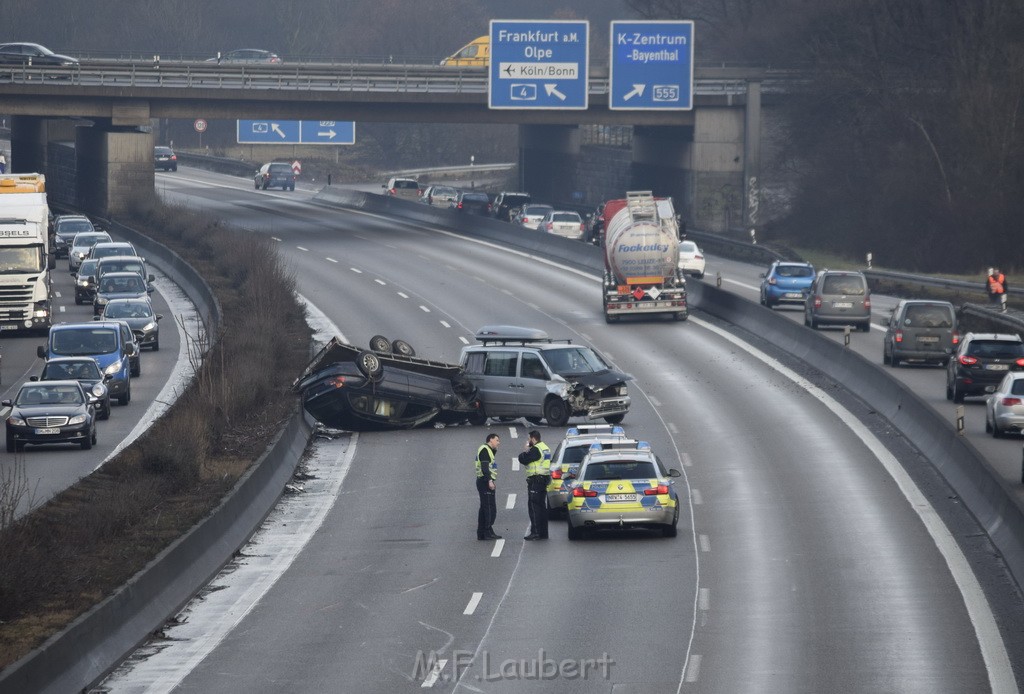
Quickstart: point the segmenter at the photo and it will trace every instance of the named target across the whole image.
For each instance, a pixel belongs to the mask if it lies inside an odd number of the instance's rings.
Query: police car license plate
[[[37,435],[55,435],[60,433],[60,428],[36,428],[33,432]]]
[[[611,502],[636,501],[636,494],[626,493],[628,494],[606,494],[605,500]]]
[[[1000,371],[1005,371],[1009,368],[1007,364],[989,364],[985,366],[985,370]]]
[[[852,302],[833,302],[833,308],[852,308],[853,306]]]

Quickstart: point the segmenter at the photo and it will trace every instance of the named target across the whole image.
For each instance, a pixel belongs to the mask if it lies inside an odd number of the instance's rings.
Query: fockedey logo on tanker
[[[660,244],[656,243],[652,244],[644,244],[640,243],[634,244],[626,244],[622,243],[617,247],[617,251],[626,253],[631,252],[640,252],[655,251],[661,253],[667,253],[670,247],[666,244]]]

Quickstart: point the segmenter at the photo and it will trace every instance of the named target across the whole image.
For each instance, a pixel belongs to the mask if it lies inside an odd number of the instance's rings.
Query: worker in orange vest
[[[990,301],[994,305],[999,306],[1000,310],[1005,312],[1006,308],[1007,292],[1008,289],[1005,275],[997,268],[989,268],[989,273],[986,279],[986,286]]]

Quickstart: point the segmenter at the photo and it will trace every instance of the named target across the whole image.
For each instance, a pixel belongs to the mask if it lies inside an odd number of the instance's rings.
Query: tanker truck
[[[679,246],[678,225],[671,198],[655,198],[651,191],[635,191],[626,193],[626,198],[607,201],[604,208],[605,229],[604,240],[605,269],[603,287],[605,321],[610,324],[625,315],[669,313],[677,320],[685,320],[688,316],[685,281],[678,269]]]

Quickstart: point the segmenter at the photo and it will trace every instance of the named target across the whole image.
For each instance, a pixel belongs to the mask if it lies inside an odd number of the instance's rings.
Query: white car
[[[548,205],[528,204],[530,205],[524,205],[517,216],[518,223],[527,228],[536,230],[546,215],[554,209]]]
[[[455,188],[441,185],[432,185],[425,189],[419,199],[424,203],[435,207],[448,208],[457,200],[458,194]]]
[[[679,246],[679,257],[678,266],[679,270],[694,277],[699,279],[703,278],[705,274],[706,264],[705,258],[703,253],[694,241],[682,241]]]
[[[540,222],[538,229],[542,231],[575,240],[581,239],[585,232],[585,225],[581,217],[578,213],[570,211],[550,211]]]
[[[1024,429],[1024,372],[1011,372],[1004,377],[997,388],[986,400],[986,418],[985,431],[998,439],[1008,433],[1021,433]]]

